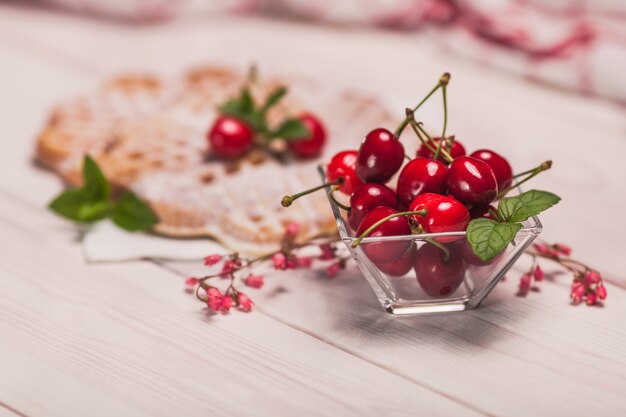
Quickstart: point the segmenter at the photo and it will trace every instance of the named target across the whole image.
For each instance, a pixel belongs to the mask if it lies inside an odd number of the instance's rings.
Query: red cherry
[[[425,216],[414,216],[426,233],[434,233],[464,231],[469,223],[470,217],[468,210],[464,205],[453,197],[430,193],[420,194],[411,204],[410,211],[428,210]],[[457,240],[456,237],[440,238],[441,241],[448,241]]]
[[[450,193],[461,202],[474,205],[485,205],[494,200],[498,192],[497,182],[492,170],[486,162],[472,157],[462,156],[453,160],[450,165],[447,180],[447,186]]]
[[[298,118],[308,129],[312,133],[308,136],[300,139],[296,139],[288,141],[288,145],[291,151],[297,156],[301,158],[313,158],[320,155],[326,140],[326,134],[324,126],[318,118],[311,114],[305,113]]]
[[[396,194],[389,188],[381,184],[369,183],[360,185],[354,191],[350,199],[350,210],[348,216],[349,225],[353,230],[357,230],[364,216],[371,210],[377,207],[382,206],[398,209],[398,202]]]
[[[421,157],[417,158],[409,162],[402,170],[398,178],[397,187],[397,193],[400,200],[405,206],[409,206],[414,199],[419,195],[423,193],[433,193],[444,194],[446,190],[446,181],[448,169],[444,163]]]
[[[494,220],[492,214],[491,216],[490,210],[493,211],[497,213],[497,209],[492,205],[483,205],[481,206],[474,206],[469,210],[471,219],[480,218],[485,218],[489,219]]]
[[[418,282],[424,291],[430,296],[434,298],[439,298],[452,295],[464,280],[465,272],[465,264],[463,260],[456,251],[450,248],[449,258],[445,260],[445,252],[441,249],[429,243],[426,243],[417,250],[414,267]]]
[[[493,151],[485,149],[474,151],[470,156],[483,161],[490,166],[494,174],[499,190],[504,190],[510,186],[512,182],[513,174],[512,169],[509,163],[505,158]]]
[[[375,242],[361,243],[360,245],[368,258],[376,264],[384,264],[392,262],[400,258],[405,252],[412,242],[410,241],[385,241],[381,242]],[[399,216],[391,219],[374,228],[367,238],[387,236],[398,236],[411,234],[411,230],[407,218],[403,216]],[[363,219],[357,231],[357,236],[360,236],[369,228],[379,221],[393,214],[400,213],[396,210],[388,207],[377,207],[367,213]]]
[[[385,183],[399,170],[403,162],[405,154],[403,145],[393,133],[383,128],[378,128],[369,132],[359,148],[356,171],[361,180],[365,182]]]
[[[333,156],[327,168],[327,180],[330,182],[334,181],[341,177],[343,179],[343,183],[339,187],[340,191],[347,195],[351,195],[356,188],[363,183],[356,174],[355,168],[356,170],[357,151],[351,150],[340,152]]]
[[[463,145],[459,142],[455,140],[452,145],[449,152],[452,157],[455,158],[466,155],[466,151]],[[417,156],[426,158],[431,159],[434,157],[434,153],[430,151],[427,147],[421,144],[417,151]],[[428,142],[435,150],[438,146],[440,139],[438,136],[431,141]],[[438,160],[443,160],[441,154],[438,158]],[[446,146],[445,142],[443,146]]]
[[[379,268],[379,270],[388,275],[396,277],[403,276],[409,272],[414,266],[415,262],[415,258],[417,251],[415,243],[411,242],[410,246],[406,250],[404,254],[398,259],[392,262],[383,264],[379,264],[375,265]]]
[[[237,158],[242,156],[252,147],[254,133],[252,129],[244,122],[232,116],[220,116],[215,121],[211,129],[208,134],[208,138],[213,152],[218,156],[222,158],[231,159]]]

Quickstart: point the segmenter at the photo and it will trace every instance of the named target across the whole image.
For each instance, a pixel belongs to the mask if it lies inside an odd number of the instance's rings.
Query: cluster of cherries
[[[430,137],[412,115],[416,109],[407,109],[407,117],[395,132],[382,128],[377,128],[368,133],[358,150],[345,150],[334,155],[327,166],[327,183],[314,189],[331,187],[349,197],[349,207],[335,200],[347,213],[348,224],[357,236],[353,243],[354,248],[366,237],[384,237],[409,235],[416,233],[463,232],[472,218],[497,216],[496,209],[489,204],[508,192],[514,177],[509,161],[493,150],[481,149],[467,155],[464,146],[453,137],[445,137],[445,126],[447,119],[445,104],[445,87],[449,80],[449,74],[443,74],[437,87],[444,87],[444,140]],[[433,297],[447,296],[456,290],[463,280],[467,264],[483,265],[494,260],[484,262],[475,255],[466,239],[454,236],[432,238],[418,249],[412,239],[386,240],[362,243],[363,252],[382,272],[394,276],[402,276],[414,269],[419,283],[426,293]],[[406,126],[411,126],[421,143],[415,158],[408,158],[399,137]],[[297,198],[315,189],[283,198],[282,205],[287,207]]]
[[[261,132],[256,131],[250,123],[233,115],[223,114],[217,117],[207,135],[213,153],[221,159],[238,159],[247,154],[255,146],[255,139]],[[310,134],[297,138],[291,138],[288,142],[288,148],[292,154],[299,158],[313,158],[320,155],[326,140],[326,131],[321,121],[314,114],[304,113],[297,118],[307,129]]]

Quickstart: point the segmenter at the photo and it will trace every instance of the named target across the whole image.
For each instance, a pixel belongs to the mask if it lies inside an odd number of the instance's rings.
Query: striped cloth
[[[602,97],[626,104],[626,1],[622,0],[314,0],[46,0],[52,3],[77,11],[135,21],[158,21],[204,13],[230,12],[265,13],[302,19],[328,21],[343,24],[355,24],[399,28],[409,31],[425,28],[433,28],[437,39],[449,51],[497,68],[501,68],[532,80],[551,84],[584,94]],[[430,30],[422,33],[432,34]]]

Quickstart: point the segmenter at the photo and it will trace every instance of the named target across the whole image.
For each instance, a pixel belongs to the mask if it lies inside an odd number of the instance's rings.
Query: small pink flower
[[[607,292],[604,286],[601,284],[598,288],[596,292],[596,294],[600,300],[605,300],[607,295]]]
[[[593,287],[601,283],[602,282],[600,274],[596,271],[590,271],[585,277],[585,285],[588,287]]]
[[[233,300],[231,296],[229,295],[225,295],[222,299],[220,305],[221,312],[228,313],[233,304]]]
[[[287,268],[287,259],[284,253],[280,252],[274,254],[272,258],[274,267],[277,270],[286,270]]]
[[[226,275],[226,274],[230,274],[236,271],[241,265],[241,261],[240,260],[236,260],[228,259],[230,260],[225,261],[222,268],[222,273]]]
[[[311,257],[305,256],[304,257],[300,257],[296,258],[296,263],[298,268],[309,268],[312,266],[313,260]]]
[[[319,247],[321,251],[321,255],[319,257],[320,260],[330,260],[335,258],[335,252],[333,248],[330,244],[323,244],[319,246]]]
[[[198,278],[194,277],[188,277],[185,281],[185,285],[189,287],[195,287],[198,283],[199,282]]]
[[[296,261],[289,259],[287,259],[286,264],[286,269],[296,269],[298,265],[297,265]]]
[[[537,252],[543,255],[549,255],[551,251],[548,247],[548,246],[542,243],[535,243],[533,246]]]
[[[290,236],[295,236],[299,234],[301,229],[299,224],[294,222],[292,222],[287,225],[285,229],[285,233]]]
[[[207,304],[210,309],[216,312],[220,310],[222,304],[222,300],[223,296],[217,288],[211,287],[206,291],[207,299]]]
[[[545,275],[543,271],[538,264],[534,270],[534,279],[537,281],[543,281]]]
[[[527,295],[531,287],[531,281],[532,277],[530,273],[524,273],[520,279],[519,286],[519,295],[523,296]]]
[[[241,309],[246,312],[249,312],[254,304],[254,302],[245,294],[240,292],[238,295],[238,304],[240,308]]]
[[[595,305],[597,300],[597,298],[596,293],[590,292],[592,293],[587,294],[586,299],[586,304],[590,306]]]
[[[264,277],[261,275],[256,275],[250,274],[249,276],[244,279],[244,283],[248,286],[254,288],[261,288],[264,284]]]
[[[572,285],[571,290],[571,294],[570,294],[572,301],[576,304],[580,303],[582,300],[585,293],[585,288],[584,284],[578,281],[575,281]]]
[[[561,243],[557,243],[555,244],[554,245],[554,249],[558,252],[566,256],[568,256],[570,255],[572,250],[571,247],[565,244]]]
[[[204,258],[204,265],[207,266],[212,266],[220,262],[223,257],[222,255],[214,254],[210,255],[209,255]]]
[[[334,262],[326,268],[326,273],[329,278],[332,278],[336,276],[343,268],[343,267],[340,262]]]

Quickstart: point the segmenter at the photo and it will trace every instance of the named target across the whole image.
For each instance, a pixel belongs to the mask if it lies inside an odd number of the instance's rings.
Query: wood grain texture
[[[621,183],[626,174],[621,158],[626,148],[624,110],[596,100],[554,92],[447,56],[425,39],[390,33],[313,27],[251,19],[213,19],[138,28],[92,21],[59,13],[3,4],[0,8],[0,63],[0,87],[8,100],[0,100],[0,173],[0,333],[0,416],[271,415],[520,415],[626,415],[626,367],[624,318],[626,311],[626,281],[618,242],[626,240],[626,230],[605,215],[586,217],[583,232],[578,208],[590,200],[608,212],[626,210]],[[254,314],[207,315],[200,304],[182,290],[182,276],[198,272],[198,263],[84,265],[80,253],[78,229],[46,213],[45,204],[61,187],[57,179],[31,165],[33,139],[53,102],[82,90],[87,92],[111,72],[134,69],[171,73],[205,60],[243,66],[253,57],[268,72],[295,72],[341,87],[359,88],[382,95],[397,109],[415,100],[415,91],[426,91],[444,68],[455,75],[450,89],[451,127],[471,149],[473,144],[500,149],[504,146],[514,165],[522,168],[552,156],[556,161],[554,170],[537,180],[536,187],[557,190],[564,199],[562,205],[543,218],[548,239],[565,240],[609,278],[609,300],[604,308],[570,307],[567,297],[568,277],[556,277],[526,299],[515,297],[515,272],[495,290],[480,310],[471,313],[394,319],[382,312],[369,288],[354,268],[333,282],[314,272],[302,274],[272,274],[266,289],[251,293],[258,307]],[[589,157],[587,138],[600,137],[610,151],[599,160]],[[421,114],[427,123],[438,125],[440,111],[435,105]],[[393,69],[371,56],[394,56]],[[346,146],[356,146],[362,134],[346,139]]]
[[[0,345],[0,399],[27,415],[102,415],[274,415],[278,403],[282,412],[312,415],[362,415],[387,409],[394,415],[446,415],[458,413],[480,415],[471,409],[367,362],[266,315],[256,314],[211,315],[197,305],[191,295],[184,293],[181,279],[161,268],[147,263],[107,265],[84,265],[76,244],[71,242],[72,229],[47,213],[30,208],[4,194],[0,215],[2,288],[10,288],[0,303],[1,330]],[[9,216],[19,209],[31,220],[18,224]],[[57,233],[63,229],[70,234]]]

